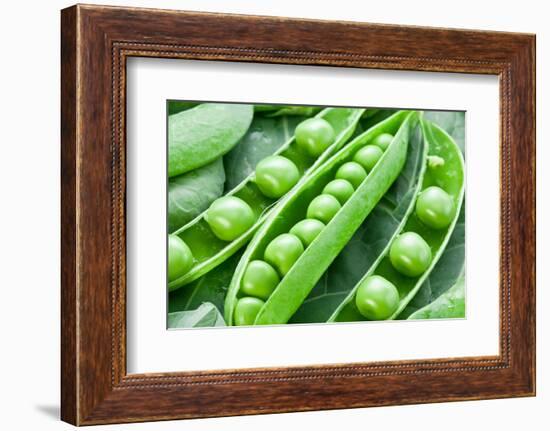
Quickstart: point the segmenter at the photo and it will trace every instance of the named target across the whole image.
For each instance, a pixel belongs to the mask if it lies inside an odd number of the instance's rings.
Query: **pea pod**
[[[169,178],[179,175],[210,163],[226,153],[234,146],[246,132],[252,120],[253,114],[253,105],[240,104],[206,103],[168,116],[168,149],[169,153],[168,170]]]
[[[195,260],[194,265],[186,274],[168,283],[169,292],[177,289],[197,279],[227,259],[246,243],[266,218],[270,209],[278,199],[268,197],[262,193],[256,183],[254,174],[250,174],[237,186],[226,194],[223,199],[230,197],[238,198],[248,205],[252,211],[254,222],[251,227],[235,239],[229,241],[220,239],[212,230],[205,217],[208,212],[203,212],[190,222],[173,232],[185,242],[191,250]],[[335,131],[335,139],[331,146],[318,157],[312,157],[302,151],[297,145],[293,137],[275,153],[293,162],[303,180],[306,173],[311,172],[345,144],[353,133],[356,125],[365,109],[341,108],[326,108],[315,116],[329,122]]]
[[[444,190],[452,199],[454,206],[454,217],[445,229],[429,227],[418,218],[417,212],[412,213],[403,221],[401,230],[395,234],[393,242],[387,246],[383,252],[328,320],[330,322],[344,322],[368,320],[360,311],[356,303],[356,296],[359,290],[374,277],[381,277],[394,285],[398,293],[398,303],[388,319],[396,319],[402,311],[416,294],[437,263],[443,253],[459,217],[464,195],[464,164],[461,151],[451,137],[441,129],[425,120],[421,120],[421,128],[429,148],[428,165],[423,181],[423,190],[435,186]],[[406,274],[407,270],[396,264],[396,257],[392,258],[392,250],[403,234],[420,236],[428,246],[431,257],[426,268],[422,266],[426,262],[421,262],[421,273],[413,272]],[[420,250],[423,260],[424,256],[423,244]]]
[[[416,122],[417,113],[408,111],[401,111],[357,137],[295,187],[275,208],[253,238],[237,267],[226,297],[224,313],[227,324],[235,324],[234,309],[242,295],[240,292],[243,276],[250,262],[265,258],[276,264],[277,255],[272,244],[278,241],[294,251],[293,258],[300,254],[291,266],[286,262],[278,268],[280,273],[282,268],[283,278],[258,312],[253,324],[285,324],[297,309],[326,269],[341,250],[400,173],[406,159],[410,127]],[[355,171],[351,172],[356,183],[355,193],[334,213],[331,209],[339,206],[338,200],[330,195],[321,194],[326,185],[339,175],[343,166],[349,167],[355,153],[367,143],[381,133],[392,133],[395,137],[375,166],[360,183]],[[299,222],[306,217],[310,218],[311,205],[324,195],[330,197],[330,219],[321,231],[302,253],[294,243],[297,237],[287,233]]]
[[[417,195],[422,187],[424,173],[426,168],[427,149],[419,124],[414,129],[409,140],[407,159],[404,167],[396,180],[328,269],[288,323],[322,323],[326,321],[363,276],[365,272],[377,259],[401,228],[401,223],[414,209]]]

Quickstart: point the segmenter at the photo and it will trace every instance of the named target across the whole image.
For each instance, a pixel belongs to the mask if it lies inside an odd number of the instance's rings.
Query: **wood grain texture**
[[[76,425],[388,405],[533,395],[535,390],[535,42],[534,35],[354,23],[93,6],[75,6],[62,12],[62,419]],[[432,360],[257,369],[126,375],[125,250],[126,59],[132,56],[352,67],[493,74],[500,76],[501,134],[501,207],[500,354],[496,357],[441,358]]]

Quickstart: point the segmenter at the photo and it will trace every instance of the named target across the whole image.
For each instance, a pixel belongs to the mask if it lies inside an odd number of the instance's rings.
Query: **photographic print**
[[[167,226],[168,328],[184,328],[377,321],[385,320],[465,318],[465,224],[464,181],[465,113],[461,111],[432,111],[365,108],[167,101],[168,171]]]

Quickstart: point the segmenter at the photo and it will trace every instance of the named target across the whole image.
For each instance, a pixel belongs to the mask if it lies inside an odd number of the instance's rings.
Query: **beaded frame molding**
[[[361,407],[535,395],[535,35],[386,25],[145,9],[79,5],[61,11],[61,108],[62,274],[61,417],[66,422],[81,425]],[[125,175],[126,59],[131,56],[306,65],[324,65],[379,69],[454,72],[499,75],[500,91],[501,216],[500,221],[500,354],[496,356],[235,370],[145,374],[126,374]]]

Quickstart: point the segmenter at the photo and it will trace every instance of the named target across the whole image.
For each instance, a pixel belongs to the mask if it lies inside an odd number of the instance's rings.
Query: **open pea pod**
[[[437,126],[425,120],[421,120],[421,128],[428,147],[429,152],[427,169],[423,179],[422,190],[435,186],[445,191],[452,199],[454,210],[451,222],[444,229],[431,227],[421,221],[416,212],[411,213],[402,223],[402,227],[393,238],[394,243],[403,233],[419,235],[429,247],[431,255],[431,259],[428,266],[418,275],[407,275],[395,268],[391,258],[391,242],[328,320],[330,322],[347,322],[368,320],[359,310],[356,303],[356,296],[359,288],[372,276],[379,276],[393,284],[397,288],[398,296],[398,303],[396,308],[387,319],[391,320],[396,319],[407,305],[417,293],[440,259],[453,232],[461,211],[464,195],[464,163],[462,154],[458,146],[447,133]]]
[[[290,320],[289,323],[324,323],[341,303],[364,275],[366,270],[375,262],[402,227],[402,223],[414,209],[416,198],[422,186],[427,163],[428,148],[418,124],[411,134],[408,146],[407,158],[404,167],[394,183],[365,220],[345,247],[339,254]]]
[[[193,266],[189,271],[180,277],[169,282],[168,287],[169,291],[175,290],[197,279],[227,259],[248,242],[254,233],[267,217],[270,209],[279,200],[268,197],[261,192],[254,180],[254,174],[250,174],[237,186],[224,196],[234,196],[246,202],[253,212],[256,221],[249,229],[240,236],[232,241],[225,241],[217,237],[211,229],[205,218],[206,211],[202,213],[185,225],[172,233],[182,239],[189,248],[194,258]],[[318,157],[313,157],[301,150],[296,144],[294,135],[274,154],[284,156],[295,164],[300,174],[301,178],[296,187],[305,179],[307,173],[312,172],[345,144],[352,135],[358,122],[365,110],[354,108],[326,108],[315,116],[329,122],[335,133],[335,138],[332,144]]]
[[[358,152],[379,135],[390,134],[393,138],[367,175],[363,169],[364,176],[353,185],[353,192],[341,206],[336,202],[338,209],[318,234],[305,248],[289,269],[278,268],[282,278],[264,303],[252,298],[249,303],[263,304],[254,317],[254,324],[285,324],[304,300],[333,260],[347,243],[364,220],[396,179],[404,165],[406,159],[410,129],[417,119],[417,112],[400,111],[381,123],[358,136],[313,172],[280,201],[257,232],[245,251],[236,269],[226,297],[224,313],[228,325],[244,323],[235,320],[235,308],[242,299],[248,298],[242,291],[243,276],[251,262],[264,259],[272,242],[286,233],[287,237],[297,237],[287,233],[298,223],[307,218],[311,219],[312,204],[315,199],[323,196],[335,199],[324,192],[326,186],[336,178],[340,178],[343,167],[353,164]]]

